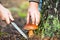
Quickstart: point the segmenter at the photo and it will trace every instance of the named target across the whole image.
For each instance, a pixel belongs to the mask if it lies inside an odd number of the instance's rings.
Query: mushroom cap
[[[23,29],[28,30],[34,30],[38,29],[38,26],[35,24],[26,24]]]

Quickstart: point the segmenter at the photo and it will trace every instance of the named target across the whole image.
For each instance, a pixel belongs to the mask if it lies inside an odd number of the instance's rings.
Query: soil
[[[7,25],[5,22],[1,21],[0,22],[1,22],[0,25],[1,26],[0,31],[1,35],[0,36],[0,40],[27,40],[14,28],[11,24]],[[15,18],[15,21],[14,21],[24,32],[25,33],[27,34],[27,31],[23,30],[24,24],[25,26],[26,20],[23,18]],[[31,38],[28,39],[31,40],[40,40],[39,36],[35,36]]]
[[[23,37],[11,24],[7,25],[5,22],[0,20],[0,40],[27,40],[24,38]],[[0,0],[3,5],[8,8],[13,7],[19,7],[19,6],[23,1],[27,1],[25,0],[17,0],[19,1],[15,0]],[[13,16],[15,20],[14,22],[27,34],[27,31],[23,30],[23,28],[26,23],[26,19],[25,18],[21,18],[15,13],[13,13]],[[36,35],[33,37],[28,39],[30,40],[60,40],[59,36],[58,39],[56,36],[49,38],[51,37],[45,37],[42,39],[38,36]],[[21,1],[22,1],[22,2],[21,3]]]
[[[14,28],[11,24],[7,25],[5,22],[1,21],[0,22],[0,32],[1,36],[0,34],[0,40],[27,40]],[[23,18],[15,18],[15,21],[14,21],[23,31],[23,32],[27,34],[27,31],[23,30],[24,25],[26,24],[26,20]],[[45,37],[42,39],[38,36],[36,35],[34,36],[33,37],[28,39],[28,40],[60,40],[58,36],[58,39],[57,36],[51,37],[51,38],[47,36],[48,37]]]

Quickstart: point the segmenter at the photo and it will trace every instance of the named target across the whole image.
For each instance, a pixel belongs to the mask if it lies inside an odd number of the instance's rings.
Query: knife
[[[11,22],[11,23],[18,32],[26,39],[28,39],[27,35],[19,28],[15,22]]]

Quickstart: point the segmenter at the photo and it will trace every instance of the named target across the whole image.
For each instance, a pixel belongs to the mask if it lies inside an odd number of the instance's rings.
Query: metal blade
[[[27,35],[15,24],[17,23],[12,22],[11,23],[16,29],[24,38],[28,39]]]

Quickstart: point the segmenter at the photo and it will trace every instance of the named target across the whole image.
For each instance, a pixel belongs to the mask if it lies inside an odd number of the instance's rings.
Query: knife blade
[[[18,32],[26,39],[28,39],[27,35],[19,28],[15,22],[11,22],[11,23]]]

